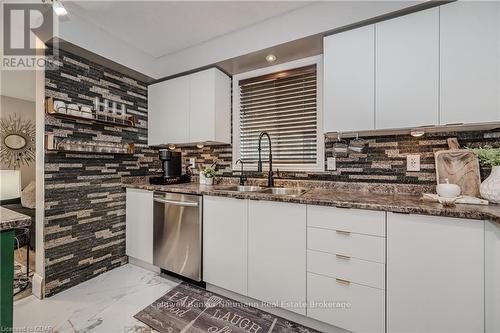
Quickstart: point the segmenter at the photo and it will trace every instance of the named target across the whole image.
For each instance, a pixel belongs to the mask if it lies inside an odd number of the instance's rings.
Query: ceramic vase
[[[491,173],[487,179],[483,181],[480,187],[480,193],[482,197],[492,203],[500,203],[500,166],[493,166]]]
[[[213,185],[214,181],[214,178],[212,177],[208,178],[205,179],[205,184],[208,185]]]

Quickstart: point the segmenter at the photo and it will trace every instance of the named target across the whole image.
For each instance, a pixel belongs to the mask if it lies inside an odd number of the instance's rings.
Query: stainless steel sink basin
[[[227,191],[246,192],[256,192],[261,191],[265,189],[264,187],[256,186],[232,186],[221,190]]]
[[[307,191],[307,189],[301,188],[279,188],[275,187],[273,188],[268,188],[262,191],[262,193],[267,193],[275,195],[295,196],[299,196],[303,194]]]
[[[247,192],[257,192],[261,193],[277,195],[292,196],[299,196],[305,193],[308,190],[303,188],[289,187],[291,188],[271,187],[272,188],[257,186],[233,186],[219,189],[221,191]]]

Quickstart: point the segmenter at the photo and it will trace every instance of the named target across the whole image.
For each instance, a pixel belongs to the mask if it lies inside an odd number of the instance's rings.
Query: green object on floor
[[[0,332],[11,332],[13,324],[13,296],[14,254],[14,230],[0,231]]]

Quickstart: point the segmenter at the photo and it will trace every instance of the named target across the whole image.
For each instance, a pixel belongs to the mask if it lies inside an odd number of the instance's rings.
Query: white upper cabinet
[[[376,128],[380,129],[412,127],[438,124],[439,64],[439,8],[433,8],[376,24],[376,79],[375,83],[376,91],[375,101]]]
[[[148,86],[148,145],[207,142],[230,143],[231,135],[231,78],[217,69],[212,68],[207,70],[161,82]]]
[[[375,125],[374,121],[375,57],[375,29],[373,24],[364,27],[332,35],[324,38],[324,132],[339,132],[361,130],[373,130]]]
[[[188,142],[189,118],[189,81],[188,77],[181,77],[148,86],[148,145],[155,145],[179,142]]]
[[[217,69],[213,68],[205,71],[200,72],[190,75],[190,102],[189,125],[189,142],[200,142],[211,141],[223,143],[231,143],[231,78],[226,75]]]
[[[464,2],[460,1],[440,6],[440,71],[441,77],[440,86],[440,106],[441,124],[462,123],[470,123],[500,121],[500,3],[495,1]]]

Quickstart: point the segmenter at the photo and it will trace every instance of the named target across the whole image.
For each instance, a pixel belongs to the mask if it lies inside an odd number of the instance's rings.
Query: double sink
[[[307,189],[295,187],[272,187],[250,186],[243,186],[234,186],[225,188],[219,190],[221,191],[244,192],[253,192],[269,194],[276,195],[280,195],[296,197],[301,195],[308,191]]]

